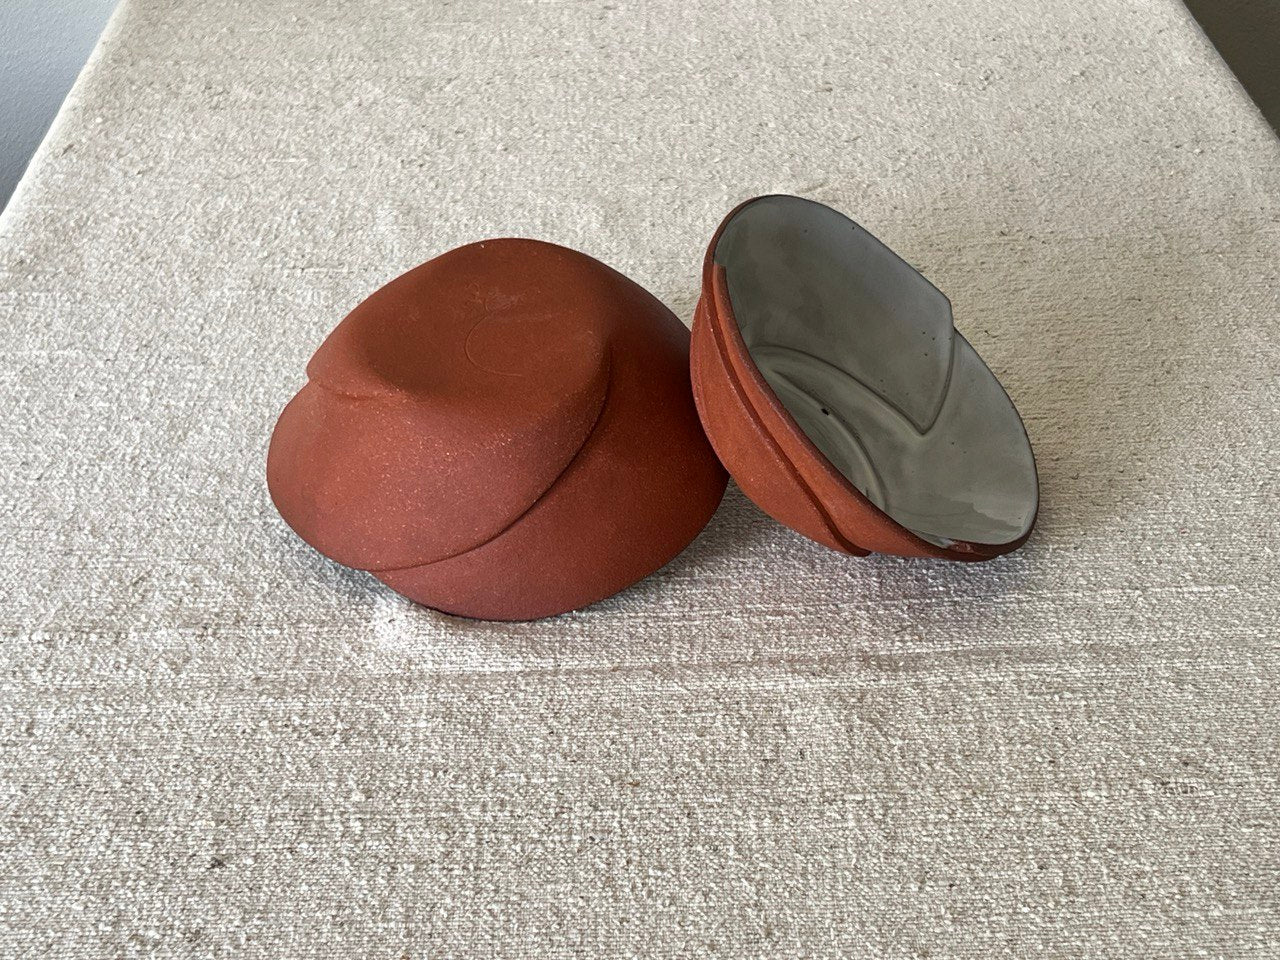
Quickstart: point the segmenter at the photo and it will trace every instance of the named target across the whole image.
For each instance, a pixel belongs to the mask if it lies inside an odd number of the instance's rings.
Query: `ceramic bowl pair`
[[[1027,540],[1038,508],[1037,476],[1029,441],[1012,402],[969,343],[954,330],[949,301],[922,276],[849,218],[821,204],[791,196],[765,196],[743,203],[727,216],[709,243],[692,334],[654,297],[623,275],[579,252],[528,239],[495,239],[460,247],[407,272],[372,294],[338,325],[307,365],[308,382],[282,412],[271,441],[267,469],[271,497],[287,523],[321,554],[365,571],[419,603],[454,615],[522,621],[562,613],[608,597],[660,568],[688,545],[715,512],[730,473],[746,495],[774,518],[829,548],[860,556],[870,552],[978,561],[1010,551]]]

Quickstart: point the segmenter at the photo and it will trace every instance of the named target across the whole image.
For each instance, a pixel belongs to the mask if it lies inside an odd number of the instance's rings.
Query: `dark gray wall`
[[[4,207],[30,159],[92,49],[117,0],[0,0],[0,208]]]
[[[1280,0],[1185,0],[1186,5],[1274,129],[1280,132]]]

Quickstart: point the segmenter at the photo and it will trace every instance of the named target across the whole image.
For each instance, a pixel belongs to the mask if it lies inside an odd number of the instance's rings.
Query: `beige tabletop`
[[[125,0],[0,225],[0,955],[16,957],[1027,957],[1275,957],[1280,936],[1280,278],[1280,145],[1176,0],[778,2]],[[325,562],[286,529],[265,494],[268,431],[322,337],[364,295],[412,265],[465,241],[515,234],[565,243],[618,267],[690,320],[704,245],[737,200],[773,190],[837,205],[887,242],[952,298],[958,327],[1000,376],[1024,416],[1041,468],[1041,523],[1023,551],[981,566],[837,556],[773,523],[735,491],[687,553],[635,588],[584,612],[522,626],[460,621],[409,605],[371,579]]]

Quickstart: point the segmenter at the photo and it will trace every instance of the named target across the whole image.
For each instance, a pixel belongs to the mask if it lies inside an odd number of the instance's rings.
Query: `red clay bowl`
[[[445,612],[484,619],[523,620],[559,614],[608,597],[653,572],[679,553],[703,529],[722,497],[727,478],[698,423],[688,376],[690,334],[672,313],[642,288],[607,266],[573,250],[529,239],[495,239],[459,248],[417,267],[378,290],[341,321],[307,366],[309,381],[281,413],[270,444],[267,468],[270,495],[284,519],[310,545],[340,563],[367,571],[410,599]]]
[[[712,238],[704,261],[702,293],[694,318],[691,371],[698,412],[716,453],[747,496],[780,522],[833,549],[856,555],[878,552],[971,561],[991,558],[1019,547],[1030,534],[1038,508],[1038,480],[1032,450],[1019,415],[1001,385],[953,324],[950,302],[921,275],[853,221],[829,207],[797,197],[767,196],[745,202],[728,215]]]

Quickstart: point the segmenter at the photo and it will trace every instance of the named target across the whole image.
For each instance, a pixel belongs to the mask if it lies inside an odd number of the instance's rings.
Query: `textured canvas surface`
[[[724,3],[126,0],[0,224],[0,951],[12,957],[1275,957],[1280,935],[1280,707],[1276,698],[1280,447],[1280,145],[1175,0],[1057,3]],[[1002,379],[1024,415],[1040,464],[1043,506],[1038,530],[1020,553],[980,567],[834,555],[770,522],[734,491],[693,547],[648,581],[591,610],[529,625],[493,625],[433,615],[318,557],[287,531],[266,498],[263,461],[270,427],[324,333],[375,286],[448,247],[493,235],[529,235],[584,249],[646,285],[688,322],[704,245],[722,214],[743,197],[776,189],[817,198],[847,211],[922,270],[953,299],[958,326]]]

